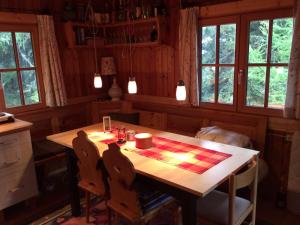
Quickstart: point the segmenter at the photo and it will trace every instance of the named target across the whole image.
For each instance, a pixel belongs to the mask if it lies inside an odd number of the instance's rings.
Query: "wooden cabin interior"
[[[123,224],[172,225],[221,224],[300,225],[300,220],[300,85],[300,0],[50,0],[0,0],[0,225],[50,225]]]

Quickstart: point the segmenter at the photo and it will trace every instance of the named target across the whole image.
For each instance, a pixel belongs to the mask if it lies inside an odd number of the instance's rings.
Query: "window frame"
[[[33,55],[35,64],[35,70],[37,85],[39,96],[40,101],[37,103],[28,105],[24,105],[8,108],[5,103],[4,92],[3,87],[0,81],[0,106],[1,110],[11,113],[17,113],[46,108],[45,101],[45,94],[43,81],[42,76],[41,64],[39,46],[39,39],[37,25],[30,24],[26,25],[16,24],[0,24],[0,32],[13,32],[11,33],[20,32],[27,32],[31,33],[31,39],[33,51]],[[24,94],[22,88],[20,71],[25,70],[26,72],[26,68],[20,68],[15,38],[15,35],[13,35],[13,43],[14,41],[13,47],[16,64],[16,68],[8,69],[1,69],[1,72],[8,71],[17,71],[18,75],[18,81],[20,90],[20,94],[21,98],[24,98]]]
[[[239,47],[240,35],[239,37],[240,29],[240,20],[239,16],[229,16],[225,17],[209,18],[199,20],[198,43],[198,50],[199,54],[198,61],[198,76],[199,84],[198,82],[199,90],[199,106],[211,109],[216,109],[228,111],[235,111],[237,104],[237,95],[238,93],[237,88],[238,68],[239,51]],[[233,65],[234,69],[233,92],[233,100],[232,104],[218,103],[220,102],[201,102],[201,94],[202,72],[202,66],[212,66],[216,67],[215,78],[215,91],[214,93],[215,97],[215,101],[217,100],[218,96],[218,91],[219,83],[218,85],[219,73],[219,67],[223,65],[227,66],[231,66],[231,64],[219,64],[219,49],[220,41],[219,43],[220,31],[220,25],[232,24],[236,24],[236,34],[235,57],[235,61]],[[202,59],[201,55],[202,49],[202,26],[217,26],[216,39],[216,64],[202,64]]]
[[[239,78],[241,81],[238,90],[239,90],[238,97],[238,112],[251,113],[265,115],[281,117],[283,116],[283,109],[268,108],[255,106],[246,106],[247,88],[247,73],[249,50],[249,37],[250,21],[261,20],[268,20],[272,21],[275,19],[285,18],[289,17],[293,17],[293,9],[283,9],[281,10],[276,10],[268,11],[253,13],[246,14],[241,16],[241,40],[245,40],[245,44],[240,46],[240,51],[243,56],[239,58],[239,71],[244,71],[241,73],[239,73]],[[269,90],[270,70],[271,66],[281,65],[282,66],[288,66],[288,63],[271,63],[271,52],[273,21],[269,26],[268,44],[267,55],[267,63],[250,63],[254,66],[259,64],[266,67],[265,104],[269,103],[268,102],[269,94]]]
[[[249,35],[250,21],[257,20],[272,20],[282,18],[293,17],[293,8],[285,8],[283,9],[271,10],[255,12],[252,12],[245,14],[240,13],[232,16],[204,18],[199,17],[198,42],[198,50],[199,54],[198,59],[198,70],[199,92],[199,106],[204,108],[238,112],[271,116],[282,117],[283,115],[283,109],[268,108],[253,106],[246,106],[247,88],[247,72],[249,49]],[[215,102],[201,102],[201,92],[202,70],[203,65],[209,65],[209,64],[202,64],[202,59],[201,55],[202,47],[202,26],[218,26],[231,23],[236,23],[236,35],[235,62],[234,66],[235,70],[234,75],[234,85],[233,104],[231,105]],[[285,63],[270,63],[271,55],[272,31],[272,26],[270,26],[268,41],[267,63],[261,63],[267,67],[266,78],[266,86],[265,100],[269,98],[269,88],[270,68],[277,65],[284,66],[289,66]],[[219,57],[218,47],[219,43],[219,32],[216,33],[216,58]],[[218,78],[216,73],[215,80],[215,100],[218,93],[218,88],[217,84]],[[212,65],[218,67],[223,64],[211,64]],[[256,63],[252,64],[256,66]]]

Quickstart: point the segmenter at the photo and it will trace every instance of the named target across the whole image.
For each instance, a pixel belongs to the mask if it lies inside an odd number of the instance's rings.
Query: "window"
[[[227,109],[232,110],[265,114],[280,115],[285,101],[287,79],[288,75],[288,65],[291,46],[293,27],[293,20],[291,17],[291,10],[283,10],[281,11],[252,14],[229,19],[227,18],[201,20],[201,28],[200,35],[201,39],[200,50],[201,48],[199,77],[200,83],[200,100],[202,105],[207,105],[214,108],[220,108],[227,104]]]
[[[2,107],[6,109],[11,109],[8,111],[14,111],[14,109],[35,108],[42,105],[42,96],[40,90],[40,86],[41,82],[38,78],[39,70],[39,62],[37,59],[35,52],[36,30],[30,26],[29,27],[23,26],[18,29],[18,26],[0,26],[0,76],[2,87],[1,97],[2,97],[4,103]]]
[[[200,96],[201,103],[216,103],[230,106],[231,108],[234,103],[234,84],[236,69],[236,46],[237,42],[236,33],[237,25],[235,21],[233,23],[230,19],[228,23],[212,25],[208,25],[202,24],[201,31],[201,45],[200,78],[200,85],[201,89]]]

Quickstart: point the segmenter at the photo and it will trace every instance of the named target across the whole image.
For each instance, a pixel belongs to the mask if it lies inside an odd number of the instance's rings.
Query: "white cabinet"
[[[24,130],[11,131],[7,134],[1,134],[0,139],[0,210],[1,210],[19,202],[25,200],[38,194],[38,191],[34,166],[30,133],[29,128]]]

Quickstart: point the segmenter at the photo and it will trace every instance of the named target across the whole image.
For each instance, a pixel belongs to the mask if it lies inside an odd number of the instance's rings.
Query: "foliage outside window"
[[[201,98],[201,102],[206,102],[226,104],[233,104],[234,80],[234,76],[235,70],[234,66],[235,62],[236,30],[236,24],[222,24],[224,25],[212,26],[206,26],[202,27],[202,31],[201,64]]]
[[[239,23],[222,23],[221,19],[217,22],[206,22],[202,26],[200,30],[201,43],[200,47],[201,53],[199,77],[200,83],[200,101],[203,103],[208,103],[213,106],[224,105],[232,105],[232,110],[234,104],[242,99],[243,105],[249,108],[272,109],[282,109],[285,101],[288,72],[288,65],[291,47],[293,27],[293,19],[290,17],[274,17],[274,13],[272,19],[247,19],[248,28],[243,28],[239,34]],[[240,79],[235,79],[235,75],[240,69],[244,78],[236,76]],[[241,16],[241,24],[245,24],[246,18]],[[238,86],[240,90],[235,90]],[[241,37],[238,43],[238,37]],[[242,87],[242,82],[245,82]]]
[[[251,21],[249,27],[249,37],[247,73],[247,85],[246,106],[252,106],[270,108],[277,108],[279,109],[283,107],[285,101],[288,72],[288,65],[290,53],[293,27],[293,22],[292,18],[278,18],[280,19],[268,20],[263,20]]]
[[[36,71],[37,71],[33,48],[32,39],[32,34],[29,32],[18,32],[0,31],[0,75],[3,92],[5,103],[6,108],[11,108],[30,105],[37,104],[41,102],[38,85]]]

